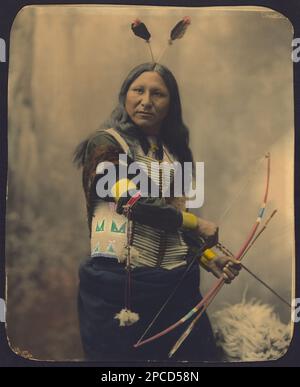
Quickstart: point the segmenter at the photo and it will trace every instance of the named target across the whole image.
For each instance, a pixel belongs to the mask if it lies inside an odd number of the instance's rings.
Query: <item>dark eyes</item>
[[[155,90],[150,93],[155,96],[164,97],[165,95],[166,94],[158,90]],[[138,94],[142,94],[144,93],[144,89],[142,88],[133,88],[132,90]]]
[[[139,94],[141,94],[145,91],[141,88],[134,88],[133,91]]]

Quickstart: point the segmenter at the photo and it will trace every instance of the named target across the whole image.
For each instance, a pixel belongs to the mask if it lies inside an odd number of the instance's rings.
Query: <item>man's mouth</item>
[[[139,111],[135,113],[140,116],[149,118],[154,116],[154,114],[147,112],[142,111]]]

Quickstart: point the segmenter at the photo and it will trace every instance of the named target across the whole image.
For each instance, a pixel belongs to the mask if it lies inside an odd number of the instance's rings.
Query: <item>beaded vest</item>
[[[131,229],[131,265],[134,267],[142,266],[153,267],[161,267],[167,269],[172,269],[186,264],[185,258],[188,251],[188,247],[183,238],[181,230],[171,232],[149,226],[133,221]],[[110,257],[119,261],[120,263],[126,261],[126,248],[127,242],[128,220],[124,215],[121,215],[116,212],[116,204],[102,200],[99,200],[95,207],[91,228],[91,257]],[[134,161],[141,164],[148,175],[159,188],[163,197],[164,191],[162,187],[167,189],[174,179],[174,168],[172,171],[172,163],[176,160],[163,146],[163,159],[160,163],[154,157],[151,151],[146,156],[139,145],[135,150]],[[129,147],[124,138],[115,130],[111,128],[106,130],[119,143],[125,154],[129,153]],[[166,174],[162,171],[161,162],[170,164],[171,174]],[[150,167],[154,161],[159,168]]]

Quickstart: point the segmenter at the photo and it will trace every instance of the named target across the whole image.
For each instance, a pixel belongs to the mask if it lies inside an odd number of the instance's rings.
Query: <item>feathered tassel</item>
[[[151,35],[146,26],[140,19],[136,19],[132,22],[131,27],[131,28],[134,34],[139,37],[148,42],[150,40],[151,36]]]
[[[169,44],[172,44],[174,40],[179,39],[181,39],[184,35],[188,27],[191,23],[191,19],[189,16],[185,16],[181,21],[179,21],[171,31],[170,35]]]
[[[116,314],[114,318],[118,320],[119,320],[120,326],[121,327],[126,326],[130,326],[139,321],[139,315],[136,313],[129,310],[125,308],[126,309],[122,309],[119,313]]]

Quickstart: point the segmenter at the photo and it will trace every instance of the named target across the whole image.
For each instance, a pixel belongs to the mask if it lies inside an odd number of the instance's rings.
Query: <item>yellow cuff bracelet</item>
[[[113,186],[111,190],[112,194],[115,198],[118,201],[121,196],[129,190],[134,189],[136,189],[136,185],[130,180],[125,178],[117,181]]]
[[[205,250],[203,254],[204,258],[208,260],[209,261],[213,260],[216,256],[216,254],[210,249],[206,249],[208,250]]]
[[[191,213],[190,213],[183,211],[182,214],[183,219],[182,223],[182,227],[190,229],[194,229],[196,228],[198,224],[198,220],[197,216]]]

